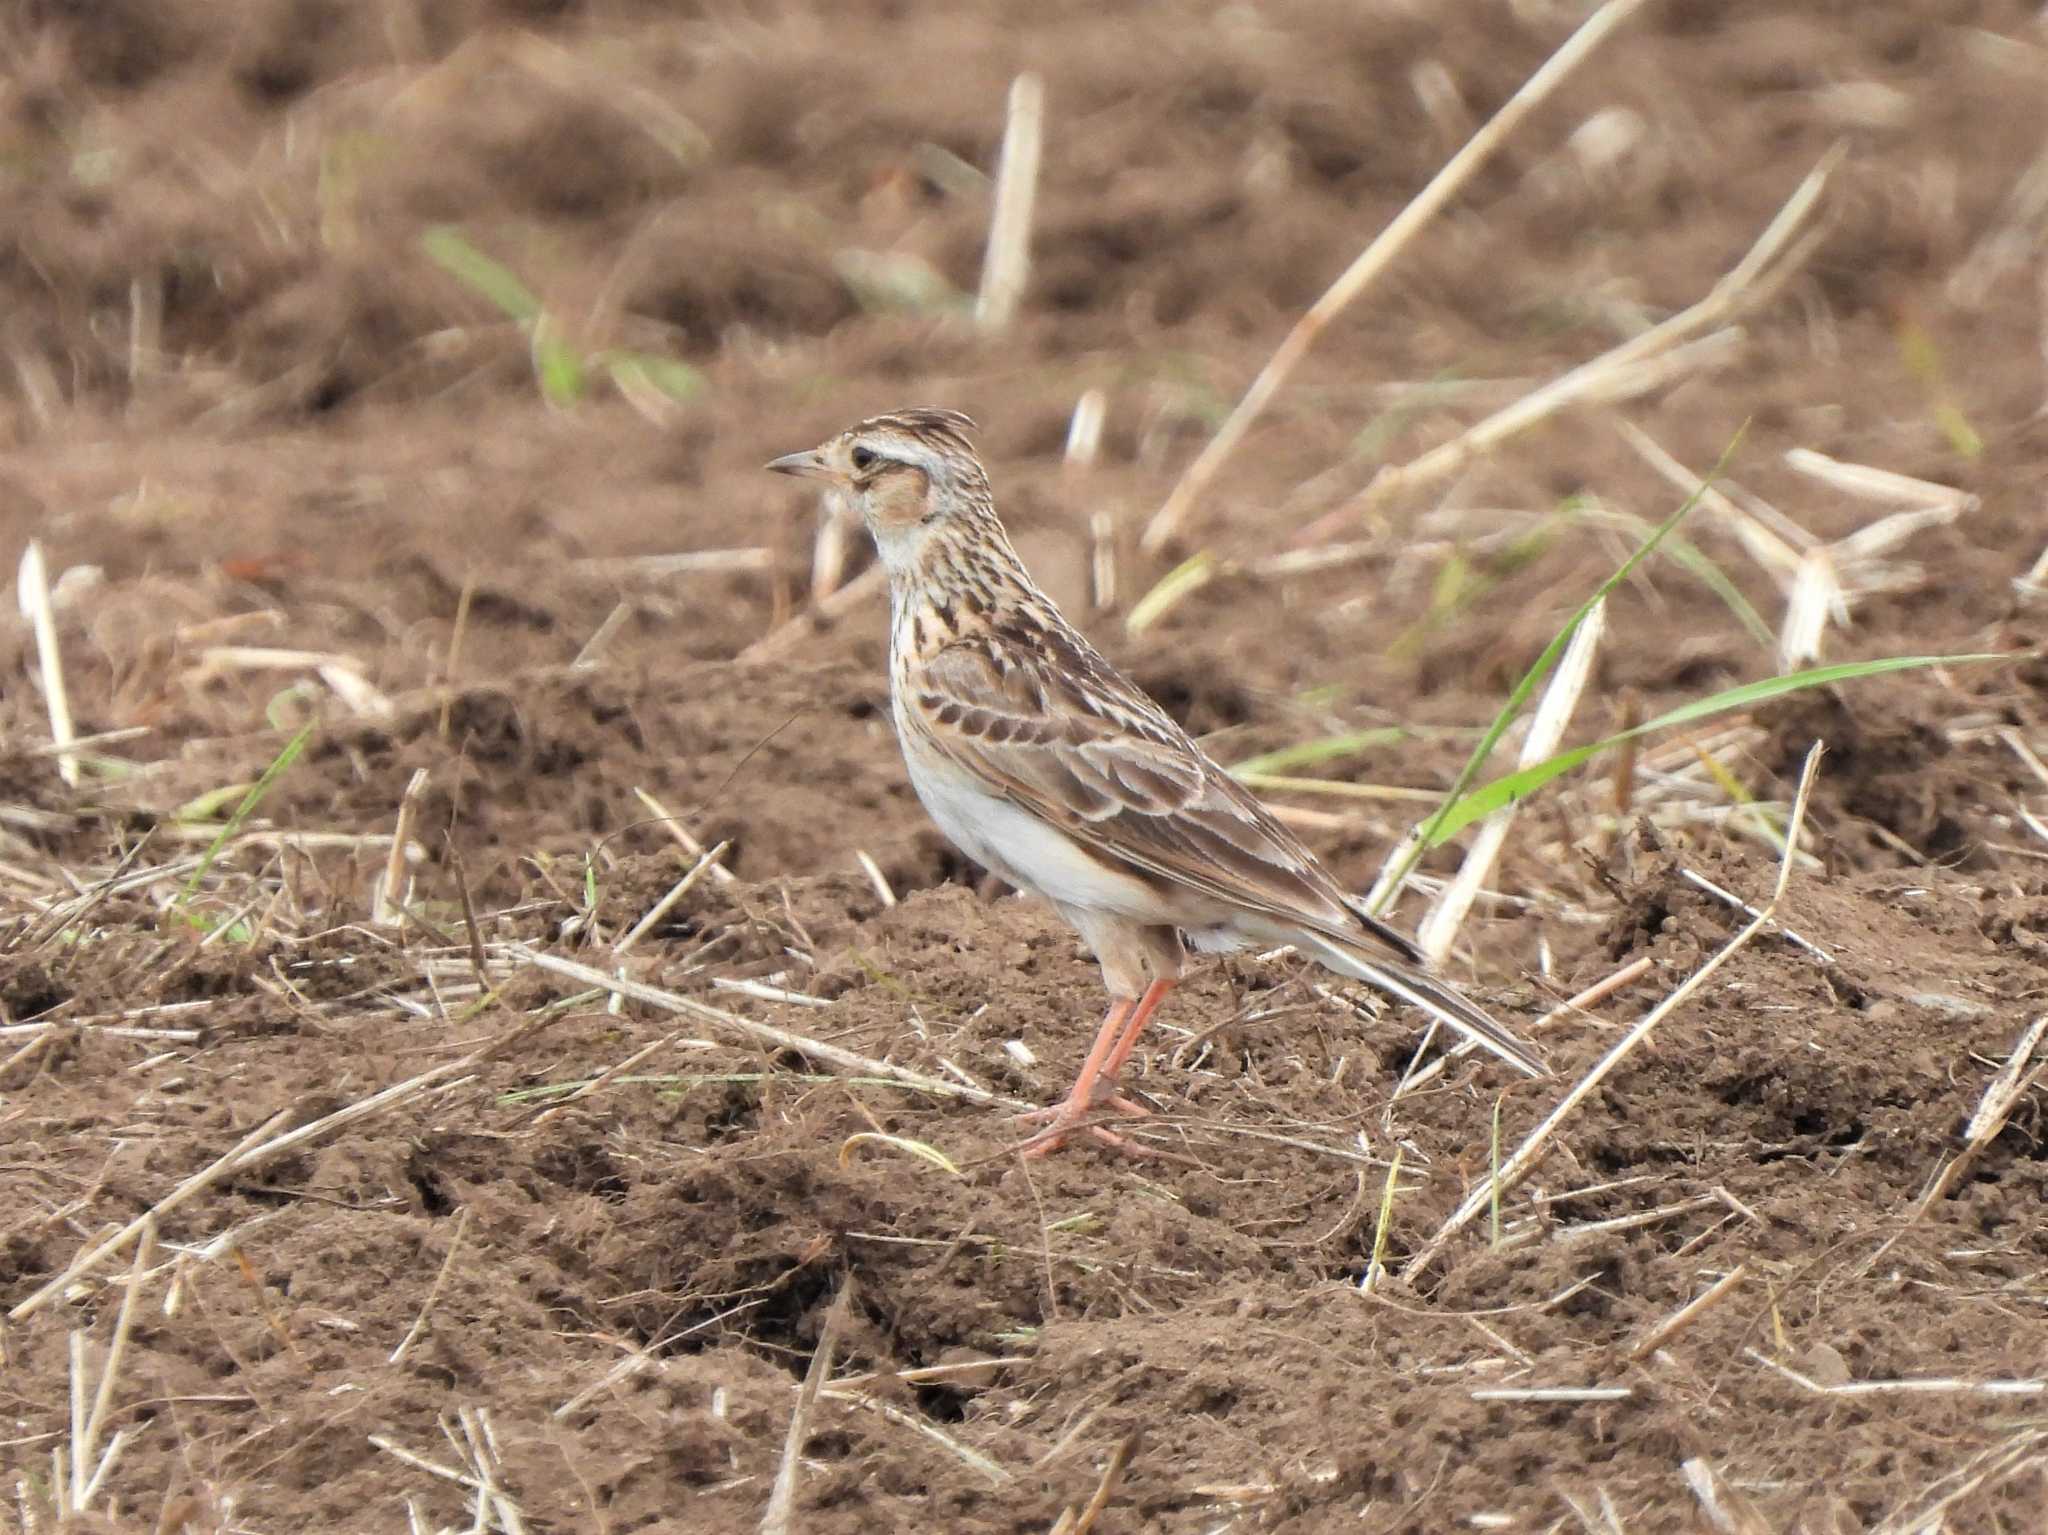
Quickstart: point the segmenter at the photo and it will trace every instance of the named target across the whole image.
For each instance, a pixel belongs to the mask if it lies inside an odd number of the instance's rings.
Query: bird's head
[[[840,490],[868,527],[884,562],[894,575],[914,569],[931,538],[951,531],[956,520],[993,520],[986,475],[967,437],[975,423],[959,412],[932,408],[909,408],[863,421],[816,448],[775,458],[764,467],[772,471],[817,479]]]

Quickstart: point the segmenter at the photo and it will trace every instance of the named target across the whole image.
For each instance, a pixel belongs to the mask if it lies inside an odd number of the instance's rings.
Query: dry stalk
[[[680,820],[647,791],[637,786],[633,791],[635,796],[668,831],[678,844],[694,858],[703,858],[706,851],[703,845]],[[709,866],[710,875],[716,883],[727,884],[734,882],[736,876],[714,860]]]
[[[481,1480],[469,1472],[437,1463],[403,1447],[386,1435],[372,1434],[366,1437],[371,1445],[404,1464],[446,1481],[475,1490],[481,1488]]]
[[[1818,661],[1828,620],[1833,616],[1846,627],[1847,615],[1846,598],[1828,548],[1816,547],[1804,552],[1795,572],[1780,635],[1777,658],[1780,672],[1788,672]]]
[[[679,903],[708,871],[715,867],[731,846],[730,839],[699,855],[696,862],[614,947],[614,956],[622,956],[633,947]]]
[[[992,1459],[955,1439],[915,1413],[906,1411],[886,1401],[858,1392],[827,1387],[820,1393],[824,1398],[860,1407],[919,1434],[984,1478],[995,1488],[1005,1489],[1015,1485],[1015,1477]]]
[[[854,1074],[884,1078],[920,1091],[986,1105],[1028,1110],[1035,1106],[970,1085],[932,1078],[885,1061],[862,1056],[837,1046],[751,1020],[684,996],[610,974],[576,962],[518,944],[500,944],[493,951],[500,957],[532,966],[628,1000],[709,1023],[737,1037],[778,1050],[787,1049]]]
[[[1560,1227],[1553,1232],[1552,1241],[1567,1242],[1582,1239],[1587,1236],[1638,1229],[1702,1209],[1723,1206],[1718,1195],[1708,1193],[1690,1197],[1652,1208],[1602,1220],[1579,1223]]]
[[[31,538],[22,556],[18,571],[18,599],[22,613],[31,623],[36,643],[40,677],[60,778],[71,787],[80,782],[79,762],[72,748],[76,737],[64,681],[61,653],[55,626],[46,560],[39,540]]]
[[[1625,443],[1684,495],[1697,498],[1699,506],[1719,517],[1756,562],[1782,589],[1788,588],[1797,569],[1801,551],[1816,544],[1812,536],[1799,529],[1801,540],[1797,547],[1750,510],[1739,504],[1721,489],[1696,474],[1633,423],[1621,419],[1615,424]]]
[[[1140,547],[1155,555],[1176,533],[1219,470],[1331,321],[1372,284],[1423,227],[1459,191],[1514,130],[1605,38],[1640,6],[1641,0],[1607,0],[1517,91],[1365,249],[1293,327],[1218,432],[1186,472],[1144,531]]]
[[[794,1517],[802,1448],[821,1385],[829,1375],[838,1335],[849,1311],[855,1282],[849,1273],[828,1311],[792,1415],[779,1467],[759,1529],[762,1535],[790,1535],[797,1529]]]
[[[989,1357],[887,1372],[872,1372],[834,1379],[827,1384],[826,1390],[851,1395],[860,1387],[872,1385],[887,1379],[909,1384],[990,1378],[999,1370],[1032,1363],[1030,1356],[994,1356]]]
[[[736,659],[743,664],[778,659],[787,654],[822,625],[836,621],[885,589],[887,580],[886,569],[878,561],[812,608],[790,619],[741,651]]]
[[[1760,915],[1757,908],[1688,867],[1681,866],[1678,871],[1681,878],[1706,893],[1753,918]],[[1778,933],[1789,942],[1808,953],[1823,965],[1831,966],[1835,964],[1835,958],[1827,951],[1782,924],[1774,924]]]
[[[420,768],[412,774],[399,803],[393,836],[384,871],[373,897],[372,923],[379,926],[392,926],[402,920],[407,881],[407,853],[411,843],[412,826],[429,780],[428,770]]]
[[[1118,593],[1118,565],[1115,535],[1115,519],[1109,512],[1099,510],[1092,514],[1090,521],[1090,564],[1092,605],[1099,612],[1115,607]]]
[[[1534,766],[1555,754],[1591,674],[1594,658],[1604,631],[1605,607],[1603,598],[1587,611],[1559,660],[1530,723],[1518,760],[1518,770]],[[1439,964],[1448,955],[1466,916],[1494,867],[1520,807],[1512,803],[1486,819],[1478,829],[1456,876],[1441,892],[1418,930],[1417,943],[1431,964]]]
[[[1981,505],[1981,497],[1957,488],[1873,466],[1841,460],[1808,448],[1795,447],[1784,452],[1786,466],[1845,493],[1878,502],[1928,510],[1938,517],[1944,512],[1950,517]]]
[[[774,564],[773,550],[764,546],[750,546],[661,555],[583,558],[572,562],[572,568],[580,572],[616,580],[633,578],[653,581],[684,575],[769,570]]]
[[[1528,1026],[1528,1033],[1539,1032],[1555,1021],[1570,1015],[1584,1013],[1613,993],[1641,978],[1654,966],[1653,958],[1644,955],[1549,1010]],[[1474,1053],[1478,1048],[1476,1042],[1461,1039],[1458,1043],[1423,1067],[1404,1077],[1388,1104],[1417,1090],[1448,1069],[1450,1063]]]
[[[1683,1461],[1680,1470],[1700,1507],[1701,1516],[1710,1528],[1722,1535],[1770,1535],[1771,1526],[1743,1501],[1722,1489],[1712,1467],[1702,1456]]]
[[[1697,1296],[1647,1330],[1629,1352],[1629,1359],[1636,1360],[1646,1358],[1693,1324],[1701,1315],[1724,1299],[1746,1275],[1746,1266],[1738,1265]]]
[[[1583,363],[1410,463],[1382,468],[1363,493],[1309,530],[1311,538],[1404,492],[1442,482],[1459,471],[1477,455],[1564,409],[1614,386],[1615,375],[1673,349],[1695,333],[1718,325],[1773,296],[1813,249],[1813,239],[1803,240],[1778,259],[1808,216],[1846,147],[1839,143],[1832,147],[1794,192],[1745,256],[1698,302],[1596,358]]]
[[[8,1314],[11,1321],[21,1322],[97,1264],[104,1257],[125,1246],[161,1218],[233,1171],[241,1155],[263,1142],[292,1117],[293,1109],[283,1109],[254,1129],[225,1154],[186,1181],[138,1217],[87,1247],[67,1268],[14,1307]]]
[[[228,645],[213,645],[200,650],[195,670],[189,679],[195,686],[224,673],[240,671],[291,670],[316,671],[325,666],[340,666],[361,674],[367,670],[361,659],[344,653],[299,648]]]
[[[1004,331],[1014,318],[1028,278],[1030,236],[1041,152],[1044,108],[1044,85],[1038,74],[1026,72],[1013,79],[1008,100],[1008,114],[995,187],[994,206],[975,318],[977,327],[987,335]]]
[[[1141,1433],[1134,1431],[1121,1440],[1112,1454],[1093,1494],[1072,1527],[1073,1535],[1088,1535],[1107,1506],[1140,1443]]]
[[[1089,388],[1078,398],[1071,418],[1063,456],[1063,469],[1071,474],[1094,467],[1100,452],[1101,438],[1106,415],[1106,394],[1099,388]]]
[[[651,1370],[658,1372],[666,1368],[664,1360],[650,1349],[654,1347],[671,1345],[682,1339],[721,1326],[733,1317],[759,1307],[765,1303],[767,1296],[757,1296],[720,1311],[689,1326],[662,1336],[647,1348],[633,1349],[597,1379],[555,1408],[551,1414],[554,1419],[565,1419],[586,1406],[598,1396],[621,1382]]]
[[[390,1365],[400,1365],[424,1332],[428,1317],[446,1284],[472,1213],[472,1207],[465,1205],[458,1214],[443,1261],[415,1320],[387,1360]]]
[[[2048,592],[2048,546],[2041,552],[2024,576],[2015,578],[2013,584],[2017,592],[2023,599],[2036,597]]]
[[[444,690],[437,725],[437,735],[444,743],[450,736],[452,708],[460,690],[456,680],[476,587],[476,578],[473,571],[467,574],[459,594],[450,640],[442,668],[441,683]]]
[[[75,1391],[71,1468],[73,1477],[72,1511],[82,1513],[108,1474],[122,1441],[118,1437],[102,1455],[99,1447],[112,1406],[112,1399],[135,1317],[138,1298],[156,1252],[156,1225],[149,1219],[142,1231],[118,1314],[115,1331],[89,1409],[80,1420],[76,1412],[79,1394]],[[82,1378],[74,1376],[74,1387],[83,1386]],[[83,1334],[74,1334],[74,1339],[82,1343]],[[82,1358],[82,1348],[73,1357]]]
[[[1633,1394],[1633,1387],[1507,1387],[1475,1388],[1470,1391],[1470,1399],[1479,1402],[1552,1403],[1596,1403],[1628,1400]]]
[[[562,1099],[535,1116],[532,1122],[535,1127],[545,1123],[573,1104],[598,1092],[610,1083],[664,1048],[678,1042],[680,1034],[672,1034],[651,1042],[618,1061]]]
[[[1791,850],[1796,848],[1823,748],[1818,740],[1809,752],[1803,768],[1786,835],[1786,856],[1782,858],[1773,895],[1760,914],[1625,1034],[1564,1097],[1510,1156],[1503,1160],[1494,1177],[1479,1185],[1407,1264],[1402,1275],[1412,1282],[1423,1274],[1450,1239],[1537,1166],[1557,1128],[1660,1023],[1768,924],[1785,891],[1793,865]]]
[[[2048,1072],[2048,1053],[2029,1070],[2029,1064],[2048,1032],[2048,1014],[2034,1020],[2024,1031],[2004,1065],[1989,1082],[1965,1130],[1964,1147],[1938,1170],[1907,1219],[1908,1225],[1924,1217],[1936,1202],[1945,1197],[1988,1145],[1999,1135],[2016,1106]],[[1884,1245],[1897,1240],[1896,1235]]]
[[[570,672],[585,671],[598,665],[606,647],[632,615],[634,608],[632,601],[621,600],[614,605],[569,663]]]
[[[1874,1528],[1873,1535],[1938,1535],[1952,1527],[1945,1518],[1948,1508],[1980,1489],[1992,1487],[2026,1473],[2038,1474],[2048,1463],[2048,1428],[2035,1423],[2025,1425],[2000,1442],[1971,1457],[1964,1465],[1925,1489],[1920,1503],[1910,1510],[1896,1513]]]
[[[854,547],[853,531],[857,517],[836,488],[827,488],[819,497],[817,512],[817,532],[813,547],[810,598],[814,609],[828,599],[840,588],[848,559]]]
[[[1954,1377],[1912,1377],[1823,1383],[1795,1370],[1752,1347],[1744,1350],[1747,1356],[1812,1394],[1836,1397],[1853,1397],[1899,1395],[1973,1395],[2028,1398],[2048,1395],[2048,1379],[2030,1378],[1971,1379]]]
[[[885,907],[893,907],[898,904],[898,900],[885,875],[873,857],[863,849],[855,849],[855,858]]]
[[[493,1516],[504,1535],[525,1535],[523,1516],[517,1503],[499,1484],[500,1458],[495,1431],[486,1408],[463,1405],[457,1408],[459,1423],[470,1461],[478,1475],[476,1519],[479,1526]],[[444,1419],[443,1430],[453,1444],[455,1436],[448,1434]]]

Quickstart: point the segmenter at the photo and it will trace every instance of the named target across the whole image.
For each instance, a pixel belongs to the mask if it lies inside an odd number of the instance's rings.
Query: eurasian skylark
[[[996,515],[988,479],[966,435],[974,423],[958,412],[917,407],[866,420],[813,450],[781,456],[765,467],[836,484],[860,511],[890,576],[892,597],[890,669],[894,720],[911,782],[928,812],[955,846],[1005,881],[1046,898],[1094,951],[1112,1002],[1073,1088],[1026,1150],[1051,1151],[1101,1103],[1140,1113],[1114,1086],[1145,1024],[1184,970],[1187,948],[1216,953],[1251,944],[1287,944],[1452,1026],[1525,1073],[1546,1069],[1518,1038],[1449,984],[1428,973],[1414,944],[1360,909],[1307,848],[1065,620],[1026,572]],[[1089,1126],[1106,1141],[1126,1144],[1096,1124]]]

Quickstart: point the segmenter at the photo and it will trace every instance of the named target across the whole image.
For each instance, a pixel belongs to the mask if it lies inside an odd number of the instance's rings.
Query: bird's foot
[[[1046,1155],[1060,1148],[1074,1131],[1083,1130],[1107,1146],[1134,1156],[1152,1155],[1148,1148],[1097,1123],[1090,1123],[1089,1116],[1101,1108],[1112,1108],[1126,1115],[1147,1116],[1151,1111],[1140,1104],[1119,1094],[1083,1097],[1078,1089],[1058,1105],[1025,1113],[1017,1117],[1026,1122],[1045,1124],[1045,1128],[1025,1141],[1019,1149],[1024,1156],[1035,1158]]]
[[[1112,1094],[1095,1098],[1086,1104],[1076,1105],[1071,1097],[1059,1104],[1022,1113],[1016,1116],[1021,1121],[1032,1123],[1050,1123],[1065,1116],[1067,1126],[1091,1112],[1102,1109],[1113,1109],[1125,1116],[1149,1116],[1153,1111],[1144,1105],[1119,1094]]]

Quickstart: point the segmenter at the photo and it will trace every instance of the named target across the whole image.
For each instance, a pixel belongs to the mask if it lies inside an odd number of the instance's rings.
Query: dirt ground
[[[1297,316],[1585,14],[1561,0],[1317,0],[1258,6],[657,5],[626,0],[185,0],[81,6],[26,1],[0,10],[0,553],[45,549],[83,773],[60,775],[27,622],[0,640],[0,1529],[164,1531],[757,1529],[836,1300],[827,1376],[800,1435],[793,1529],[845,1532],[1629,1530],[2038,1531],[2048,1498],[2048,1172],[2037,1018],[2048,1012],[2048,599],[2033,568],[2048,541],[2048,25],[2022,0],[1780,4],[1653,0],[1537,113],[1319,345],[1165,548],[1142,551],[1141,530]],[[1075,1071],[1104,998],[1075,936],[948,849],[909,794],[887,720],[883,609],[858,541],[821,609],[819,507],[760,463],[905,403],[969,410],[1023,554],[1077,621],[1226,760],[1401,725],[1292,772],[1408,797],[1275,788],[1271,798],[1361,891],[1572,608],[1682,493],[1629,443],[1634,428],[1698,473],[1725,453],[1728,494],[1853,589],[1823,656],[2012,652],[1734,712],[1654,739],[1625,780],[1598,763],[1527,802],[1450,970],[1541,1044],[1557,1075],[1529,1084],[1471,1056],[1400,1092],[1421,1028],[1285,954],[1212,962],[1175,997],[1134,1072],[1152,1158],[1083,1145],[1024,1164],[1011,1105],[1048,1102]],[[1686,526],[1698,564],[1661,556],[1616,593],[1574,740],[1774,672],[1790,592],[1711,505]],[[1434,484],[1346,511],[1368,480],[1704,296],[1837,144],[1808,233],[1719,350],[1645,390],[1567,411]],[[1529,1177],[1441,1242],[1440,1227],[1635,1022],[1730,940],[1772,891],[1787,803],[1811,743],[1827,746],[1784,906],[1565,1117]],[[1028,68],[1047,83],[1031,286],[1007,335],[971,324],[1009,81]],[[1967,492],[1882,552],[1842,541],[1908,505],[1802,472],[1796,448]],[[1214,578],[1135,633],[1125,621],[1162,576],[1205,552]],[[400,803],[419,772],[400,914],[377,910]],[[1099,461],[1063,466],[1070,416],[1091,389],[1106,410]],[[211,860],[229,811],[306,724],[306,744]],[[666,912],[642,922],[697,861],[689,843],[728,849]],[[1412,924],[1458,856],[1446,848],[1398,910]],[[153,1209],[152,1244],[76,1260]],[[1623,987],[1576,1014],[1556,1004],[1641,960]]]

